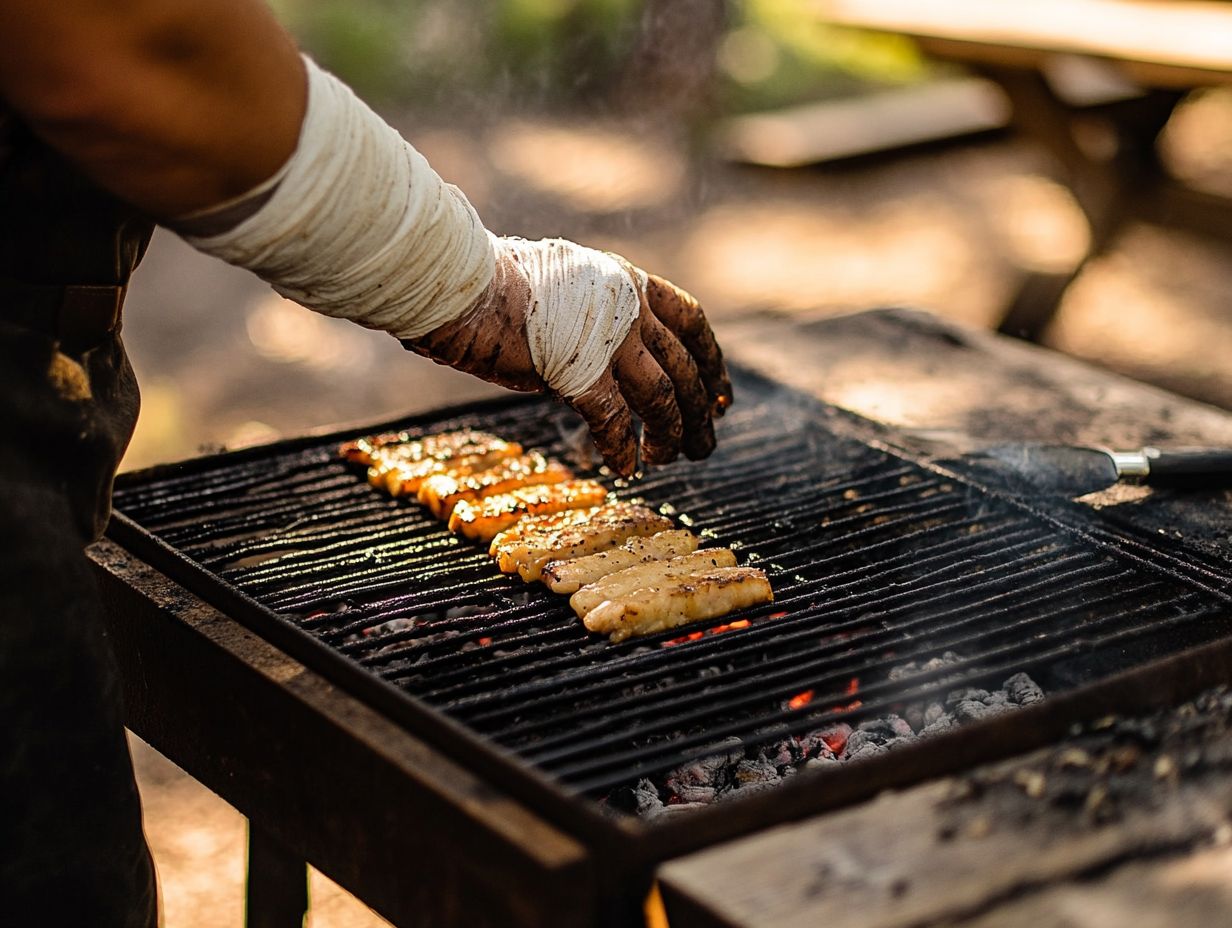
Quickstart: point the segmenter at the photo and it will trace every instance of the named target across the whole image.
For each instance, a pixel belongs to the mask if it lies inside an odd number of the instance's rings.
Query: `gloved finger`
[[[712,405],[693,358],[681,343],[652,313],[643,312],[639,324],[641,339],[673,384],[682,424],[681,448],[690,460],[699,460],[708,456],[714,449],[716,443],[711,409]]]
[[[712,399],[714,413],[721,416],[733,400],[731,383],[722,358],[722,353],[698,302],[688,293],[656,275],[647,275],[647,299],[653,313],[681,342],[693,357],[706,388]]]
[[[596,446],[608,466],[620,476],[630,477],[637,468],[637,442],[633,427],[630,410],[612,373],[608,370],[588,389],[569,401],[587,423]]]
[[[681,449],[682,421],[673,383],[641,340],[639,332],[634,329],[614,357],[612,369],[622,394],[643,423],[641,450],[644,461],[651,464],[666,464],[676,459]]]

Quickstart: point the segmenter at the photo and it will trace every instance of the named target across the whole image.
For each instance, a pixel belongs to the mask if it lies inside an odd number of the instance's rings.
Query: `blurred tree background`
[[[443,107],[483,115],[499,104],[517,109],[586,107],[617,112],[647,98],[671,100],[683,92],[695,116],[746,111],[855,93],[878,86],[917,80],[925,75],[925,66],[910,42],[845,30],[819,23],[802,0],[400,0],[275,0],[274,7],[310,52],[377,104],[427,109]]]

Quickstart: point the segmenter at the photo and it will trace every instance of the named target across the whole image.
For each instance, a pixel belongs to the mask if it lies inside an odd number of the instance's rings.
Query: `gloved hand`
[[[586,421],[605,461],[618,474],[629,476],[638,467],[638,445],[630,412],[642,420],[641,457],[646,463],[663,465],[682,453],[694,460],[709,456],[715,445],[713,421],[732,401],[731,386],[718,345],[696,299],[668,281],[649,275],[617,256],[561,240],[533,241],[492,237],[496,258],[494,278],[474,305],[461,316],[416,339],[402,342],[409,348],[436,361],[517,391],[549,391],[569,402]]]

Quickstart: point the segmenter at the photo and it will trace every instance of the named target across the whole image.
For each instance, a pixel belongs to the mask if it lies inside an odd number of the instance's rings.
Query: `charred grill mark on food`
[[[539,451],[507,459],[486,470],[467,473],[453,469],[426,477],[418,489],[418,499],[437,519],[448,520],[457,503],[509,492],[525,486],[560,483],[572,479],[574,475],[570,469],[557,461],[547,459]]]
[[[514,527],[514,532],[495,538],[490,552],[497,558],[499,568],[506,573],[516,572],[528,583],[540,579],[543,569],[550,561],[568,559],[597,553],[618,546],[631,537],[650,535],[673,528],[670,520],[641,505],[618,502],[594,508],[585,512],[559,519],[525,520]]]
[[[350,463],[367,467],[369,483],[395,497],[413,495],[452,531],[472,540],[487,542],[501,572],[518,574],[525,582],[543,581],[552,591],[571,595],[570,603],[588,630],[607,634],[615,642],[721,616],[774,598],[764,571],[737,565],[733,551],[723,548],[697,550],[699,539],[687,530],[676,528],[670,519],[640,504],[610,500],[606,487],[594,480],[577,478],[560,462],[488,433],[466,430],[417,437],[393,432],[343,443],[338,454]]]
[[[597,505],[607,497],[607,489],[594,480],[573,480],[559,483],[524,486],[510,492],[485,497],[472,501],[462,500],[454,508],[448,520],[449,529],[471,539],[488,542],[523,517],[554,513]]]
[[[572,559],[559,559],[548,562],[543,571],[543,582],[555,593],[569,595],[581,588],[613,573],[641,564],[689,554],[697,549],[699,539],[689,530],[672,529],[649,536],[628,539],[620,547]]]

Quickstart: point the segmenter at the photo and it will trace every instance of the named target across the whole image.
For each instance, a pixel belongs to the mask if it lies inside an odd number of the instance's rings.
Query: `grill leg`
[[[305,861],[291,853],[267,833],[250,822],[248,832],[248,858],[246,900],[246,928],[302,928],[309,903],[307,872]]]

